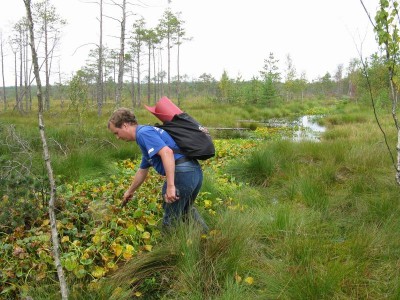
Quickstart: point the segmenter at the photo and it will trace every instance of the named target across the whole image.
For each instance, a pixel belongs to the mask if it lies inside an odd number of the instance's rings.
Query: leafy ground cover
[[[126,159],[125,154],[113,158],[118,162],[111,166],[109,175],[95,179],[67,180],[58,186],[58,227],[62,244],[62,262],[67,275],[72,299],[280,299],[398,299],[400,294],[398,264],[399,240],[392,237],[399,235],[399,189],[395,182],[390,157],[371,113],[364,107],[338,101],[335,109],[320,121],[329,128],[320,142],[295,142],[280,139],[290,133],[272,128],[255,128],[250,139],[216,140],[217,157],[203,163],[206,176],[197,204],[212,230],[206,235],[201,235],[196,227],[184,226],[171,235],[162,235],[159,225],[161,214],[159,189],[162,179],[152,175],[125,209],[120,207],[120,199],[137,166],[136,159]],[[6,299],[18,299],[28,295],[36,299],[59,299],[58,285],[51,255],[48,217],[43,213],[39,215],[29,214],[31,227],[17,226],[13,231],[1,233],[0,256],[0,296]],[[1,195],[2,205],[16,216],[21,213],[14,205],[26,196],[22,193]],[[41,208],[46,203],[38,188],[28,202],[32,205],[25,209]],[[391,130],[390,119],[386,114],[382,124],[390,142],[396,139],[395,130]],[[95,145],[111,145],[112,153],[116,148],[100,136],[93,140]],[[304,104],[306,111],[321,114],[328,111]],[[27,182],[32,187],[37,183]]]
[[[137,167],[137,161],[124,160],[116,163],[117,173],[107,178],[68,183],[60,186],[57,192],[59,196],[57,207],[59,211],[57,217],[58,221],[57,225],[62,247],[62,262],[70,281],[96,282],[117,269],[118,265],[134,258],[140,253],[151,251],[160,239],[160,221],[162,213],[159,191],[163,179],[153,173],[124,209],[120,207],[122,197]],[[47,282],[55,276],[51,251],[49,220],[45,215],[36,221],[37,226],[27,229],[22,226],[16,228],[13,233],[2,237],[1,244],[1,295],[11,298],[29,292],[32,284],[38,285],[42,282]],[[220,171],[226,161],[238,156],[255,145],[253,141],[238,140],[230,142],[220,140],[216,141],[217,157],[204,163],[205,171],[214,173],[222,191],[234,189],[237,183]],[[201,210],[211,218],[216,215],[219,208],[238,209],[239,205],[232,197],[213,199],[208,198],[209,193],[204,192],[199,195],[197,203]],[[8,201],[8,196],[4,195],[2,201]]]

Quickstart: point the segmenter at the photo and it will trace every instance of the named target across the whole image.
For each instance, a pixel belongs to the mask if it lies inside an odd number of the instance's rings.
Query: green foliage
[[[329,128],[320,142],[300,142],[282,141],[283,132],[255,129],[256,139],[215,140],[217,156],[202,163],[205,174],[204,184],[196,204],[212,230],[205,236],[193,223],[183,224],[173,233],[162,235],[159,226],[162,214],[159,192],[163,180],[153,173],[125,209],[120,208],[121,198],[140,162],[135,159],[121,160],[135,148],[108,139],[104,121],[90,116],[76,132],[63,125],[64,119],[56,118],[61,130],[49,130],[51,150],[56,160],[66,162],[72,154],[77,164],[67,163],[73,169],[85,164],[79,179],[77,173],[66,179],[58,179],[57,227],[61,239],[62,263],[67,276],[72,299],[202,299],[316,299],[395,298],[399,295],[397,266],[399,241],[392,237],[400,233],[398,187],[387,175],[391,165],[376,125],[371,122],[371,114],[364,108],[345,101],[324,101],[327,107],[319,109],[316,101],[306,101],[267,111],[255,106],[217,105],[211,109],[205,103],[192,111],[203,120],[234,122],[232,115],[260,120],[269,113],[288,116],[300,113],[327,113],[322,123]],[[51,249],[49,221],[45,214],[39,214],[30,228],[18,227],[9,234],[2,234],[0,246],[0,296],[5,299],[16,299],[30,296],[36,299],[57,299],[59,295]],[[39,204],[31,200],[28,193],[19,195],[31,207]],[[103,176],[98,176],[88,169],[102,169]],[[390,141],[396,137],[396,131],[388,131]],[[8,209],[12,198],[2,198]],[[138,108],[138,114],[142,120],[146,115]],[[9,148],[1,145],[9,159]],[[24,139],[33,133],[26,128]],[[100,162],[89,158],[92,152]],[[36,185],[32,180],[21,185]],[[331,104],[338,104],[336,114]],[[388,126],[389,120],[381,125]],[[25,117],[24,124],[30,123]]]
[[[83,71],[78,71],[76,75],[72,79],[69,84],[69,98],[71,101],[71,109],[75,112],[77,116],[79,116],[78,120],[79,124],[81,121],[82,115],[87,109],[88,85],[84,79],[84,75]]]

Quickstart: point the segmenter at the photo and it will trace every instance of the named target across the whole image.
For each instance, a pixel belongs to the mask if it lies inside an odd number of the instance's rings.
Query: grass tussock
[[[399,233],[397,216],[400,210],[399,189],[395,182],[391,158],[379,128],[374,124],[365,122],[370,118],[364,114],[340,118],[340,122],[328,121],[335,126],[324,135],[322,143],[291,143],[284,141],[271,142],[228,166],[232,175],[254,185],[268,183],[264,196],[269,209],[257,207],[256,215],[264,218],[263,234],[271,267],[277,271],[267,273],[268,280],[265,285],[267,299],[367,299],[387,297],[394,299],[398,296],[398,273],[395,269],[398,242],[390,238]],[[394,141],[394,131],[386,130],[387,137]],[[254,167],[257,176],[253,176],[250,172]],[[266,172],[258,171],[266,169],[273,170]],[[382,278],[391,278],[387,282]]]
[[[396,237],[400,234],[400,220],[399,187],[395,184],[393,164],[388,149],[395,153],[396,131],[392,129],[390,114],[381,120],[386,135],[388,148],[371,112],[356,106],[339,103],[337,111],[323,118],[323,124],[329,128],[318,142],[268,141],[225,164],[217,160],[214,166],[206,168],[202,191],[211,202],[231,201],[239,205],[216,208],[214,217],[205,216],[211,230],[205,237],[195,225],[183,224],[156,244],[151,252],[141,253],[122,265],[109,277],[90,283],[73,282],[70,299],[131,299],[139,296],[145,299],[363,299],[398,299],[400,295],[400,278],[398,269],[400,242]],[[67,177],[94,176],[94,170],[110,171],[102,161],[120,159],[132,154],[133,149],[126,148],[100,129],[105,120],[97,120],[96,131],[89,130],[96,117],[87,115],[87,124],[81,119],[82,136],[65,121],[59,130],[49,130],[50,145],[55,154],[55,168]],[[187,102],[184,107],[206,125],[218,125],[224,120],[228,126],[233,126],[238,118],[262,119],[274,111],[275,116],[313,110],[315,103],[291,104],[284,108],[258,109],[234,106],[229,107],[213,103],[213,107],[203,104],[196,109],[196,103]],[[41,145],[28,137],[34,132],[28,119],[16,124],[22,137],[33,150]],[[40,294],[52,297],[56,294],[42,288],[37,288],[33,299],[44,299]],[[221,173],[231,186],[221,185]],[[15,123],[19,117],[11,114],[8,120]],[[147,123],[146,114],[138,110],[138,114]],[[91,154],[95,155],[99,162],[92,159]],[[0,149],[9,149],[3,143]],[[0,128],[8,127],[3,121]]]
[[[238,217],[236,211],[221,215],[214,225],[214,229],[207,234],[201,234],[200,229],[193,225],[187,224],[180,224],[177,230],[167,235],[163,240],[152,252],[140,255],[124,265],[107,281],[106,286],[131,286],[132,294],[146,292],[148,299],[230,299],[234,293],[234,299],[241,299],[248,297],[251,293],[242,282],[251,274],[256,274],[262,261],[260,254],[261,246],[257,244],[256,231],[249,230],[258,226],[250,215]],[[148,282],[149,278],[156,278],[156,282]]]

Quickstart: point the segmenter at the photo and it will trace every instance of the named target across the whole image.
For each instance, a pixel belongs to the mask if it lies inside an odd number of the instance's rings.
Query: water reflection
[[[281,139],[288,139],[299,142],[300,141],[319,141],[320,139],[321,133],[325,132],[326,128],[318,124],[318,119],[322,117],[321,115],[304,115],[294,120],[290,120],[287,118],[277,118],[260,121],[250,120],[238,120],[237,123],[243,125],[236,128],[208,128],[214,137],[225,139],[234,138],[240,138],[273,139],[277,137]],[[247,126],[254,123],[256,124],[256,131],[263,128],[276,128],[277,130],[272,132],[268,131],[264,134],[261,131],[261,136]]]
[[[297,124],[298,128],[298,129],[293,132],[293,140],[296,141],[310,140],[313,141],[319,141],[321,133],[325,132],[326,128],[318,124],[317,121],[320,116],[305,115],[305,116],[300,117],[295,123]]]

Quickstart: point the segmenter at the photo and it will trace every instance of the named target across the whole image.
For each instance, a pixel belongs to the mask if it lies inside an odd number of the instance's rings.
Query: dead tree
[[[126,25],[126,20],[127,16],[126,9],[126,0],[122,0],[122,4],[120,4],[114,1],[111,1],[113,4],[120,7],[122,11],[122,15],[120,20],[113,18],[111,19],[117,20],[120,24],[120,48],[118,56],[118,79],[115,100],[116,107],[120,107],[122,94],[123,82],[125,63],[125,47]]]
[[[4,67],[4,56],[3,45],[3,41],[2,32],[0,32],[0,49],[1,61],[2,79],[2,95],[4,106],[4,110],[8,109],[7,108],[7,101],[5,85]]]
[[[49,179],[50,185],[49,215],[50,221],[54,260],[59,280],[62,299],[64,300],[68,300],[68,290],[60,258],[60,252],[59,250],[60,246],[56,224],[55,205],[56,187],[49,151],[45,134],[43,116],[43,108],[42,89],[39,71],[39,67],[37,53],[35,47],[35,42],[31,8],[31,0],[23,0],[25,5],[28,22],[32,60],[34,68],[34,74],[36,79],[38,103],[38,114],[39,128],[43,149],[45,163]]]

